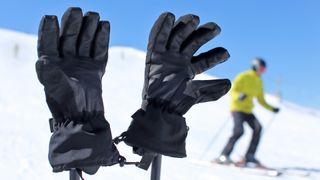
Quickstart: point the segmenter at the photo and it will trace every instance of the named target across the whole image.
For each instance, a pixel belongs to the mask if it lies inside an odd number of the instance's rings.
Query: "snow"
[[[38,82],[35,71],[34,64],[37,59],[36,46],[37,38],[32,35],[0,29],[0,112],[1,116],[0,137],[0,171],[2,179],[28,179],[33,180],[68,179],[68,172],[53,173],[47,159],[48,144],[50,136],[48,121],[50,114],[46,104],[42,85]],[[229,96],[227,95],[218,101],[194,106],[185,116],[190,130],[187,140],[187,158],[181,159],[163,157],[161,179],[170,180],[232,180],[236,179],[251,180],[257,179],[268,180],[270,177],[245,173],[242,171],[221,166],[201,166],[191,162],[195,160],[210,160],[218,156],[230,135],[232,128],[232,123],[229,111]],[[320,168],[319,144],[320,132],[320,111],[307,108],[266,94],[267,101],[274,105],[282,107],[280,113],[275,115],[265,110],[260,106],[255,109],[255,113],[265,128],[264,135],[256,157],[271,167],[283,167]],[[105,106],[106,117],[111,125],[113,136],[117,135],[126,130],[131,120],[131,116],[140,106],[144,72],[144,63],[145,53],[129,47],[111,47],[106,73],[103,80],[103,95]],[[114,166],[110,167],[103,167],[93,176],[85,175],[86,179],[118,179],[145,180],[150,179],[150,170],[146,171],[133,167],[125,167]],[[232,156],[233,160],[241,158],[247,147],[251,133],[247,128],[246,133],[238,143]],[[120,143],[118,148],[122,155],[126,156],[128,160],[136,161],[140,158],[132,153],[130,147]],[[209,143],[226,120],[226,126],[211,147],[209,152],[203,153]],[[312,173],[310,177],[304,179],[320,179],[320,174]],[[210,79],[215,78],[208,75],[200,75],[197,79]],[[303,179],[297,177],[285,176],[281,179]],[[17,54],[15,56],[15,50],[18,46]]]

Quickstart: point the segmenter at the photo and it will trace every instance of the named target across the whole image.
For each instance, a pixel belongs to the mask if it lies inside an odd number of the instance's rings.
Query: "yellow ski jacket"
[[[265,100],[264,97],[263,84],[262,80],[254,70],[250,70],[241,73],[236,77],[234,81],[230,92],[231,96],[231,111],[233,112],[237,111],[238,112],[243,112],[248,114],[251,113],[254,106],[253,102],[253,98],[257,98],[258,101],[262,106],[271,111],[273,110],[273,107],[268,104]],[[241,94],[247,95],[245,99],[241,101],[239,98],[240,98]]]

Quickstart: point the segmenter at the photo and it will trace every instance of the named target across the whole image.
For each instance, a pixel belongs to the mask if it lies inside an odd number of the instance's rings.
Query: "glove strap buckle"
[[[158,154],[154,153],[148,152],[149,153],[145,153],[142,157],[137,167],[142,168],[140,169],[148,170],[148,169],[150,166],[152,162],[157,155]]]
[[[49,121],[50,132],[53,133],[54,131],[54,126],[56,122],[54,118],[50,118]]]

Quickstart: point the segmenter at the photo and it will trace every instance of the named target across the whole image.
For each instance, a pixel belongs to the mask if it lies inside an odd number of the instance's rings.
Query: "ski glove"
[[[41,21],[38,34],[38,55],[39,59],[36,63],[36,70],[39,81],[43,84],[47,103],[54,120],[54,131],[51,137],[49,147],[49,160],[54,172],[58,172],[72,168],[76,168],[90,174],[94,174],[100,166],[108,166],[118,163],[119,154],[113,142],[109,125],[104,116],[104,109],[102,97],[102,88],[101,79],[104,74],[108,56],[109,33],[110,29],[109,22],[99,20],[99,14],[94,12],[87,12],[83,17],[81,8],[69,8],[64,14],[61,21],[61,26],[60,30],[56,16],[44,16]]]
[[[274,113],[277,113],[281,110],[279,108],[273,107],[272,110]]]
[[[238,98],[238,101],[242,102],[243,101],[247,98],[247,95],[243,93],[241,93]]]
[[[229,55],[226,49],[220,47],[212,49],[207,52],[194,56],[195,52],[203,45],[220,33],[219,26],[211,22],[198,27],[200,17],[190,14],[180,17],[176,22],[173,13],[163,13],[154,24],[149,37],[148,49],[146,59],[142,107],[132,117],[133,119],[127,131],[121,136],[125,143],[133,147],[136,153],[142,155],[146,152],[153,152],[173,157],[177,157],[181,158],[186,156],[185,143],[188,130],[185,120],[183,116],[194,104],[211,101],[215,101],[228,92],[231,85],[230,81],[226,79],[216,80],[193,80],[196,74],[199,74],[228,59]]]

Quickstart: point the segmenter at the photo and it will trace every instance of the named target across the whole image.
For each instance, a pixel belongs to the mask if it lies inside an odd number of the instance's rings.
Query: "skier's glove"
[[[230,81],[226,79],[216,80],[193,80],[196,74],[199,74],[228,59],[229,57],[227,50],[221,47],[212,49],[210,51],[194,56],[195,52],[203,45],[221,32],[219,26],[211,22],[198,27],[199,21],[199,17],[191,14],[183,16],[176,21],[174,15],[170,13],[163,13],[155,23],[150,33],[146,60],[145,73],[145,79],[143,91],[143,100],[142,107],[132,117],[133,119],[127,131],[121,136],[125,143],[133,147],[137,154],[143,155],[146,152],[153,152],[174,157],[186,157],[185,142],[188,130],[185,120],[183,116],[194,104],[211,101],[215,101],[228,92],[231,85]]]
[[[102,87],[101,80],[105,71],[108,55],[109,31],[109,22],[99,20],[99,14],[94,12],[88,12],[83,16],[80,8],[69,8],[63,15],[60,30],[56,16],[44,16],[40,24],[38,36],[38,55],[39,59],[36,63],[36,70],[39,81],[43,84],[47,103],[54,120],[54,131],[50,139],[49,152],[49,160],[54,172],[58,172],[72,168],[76,168],[90,174],[94,174],[101,165],[106,166],[112,165],[118,163],[119,155],[118,151],[113,143],[109,125],[104,116],[104,109],[102,97]]]
[[[272,107],[272,111],[275,113],[277,113],[281,110],[280,109],[275,107],[273,109]]]
[[[247,95],[243,93],[241,93],[238,98],[238,101],[242,102],[243,101],[247,98]]]

